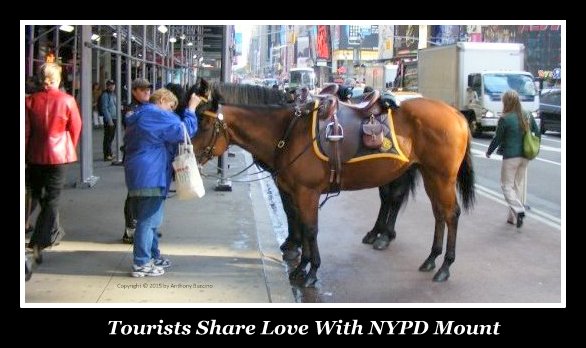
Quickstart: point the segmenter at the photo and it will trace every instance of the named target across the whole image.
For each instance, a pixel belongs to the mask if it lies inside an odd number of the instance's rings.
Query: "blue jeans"
[[[160,251],[158,245],[158,237],[157,230],[160,226],[162,222],[164,213],[164,197],[132,197],[131,199],[137,222],[134,238],[134,244],[133,253],[135,266],[141,266],[149,262],[151,259],[160,257]]]

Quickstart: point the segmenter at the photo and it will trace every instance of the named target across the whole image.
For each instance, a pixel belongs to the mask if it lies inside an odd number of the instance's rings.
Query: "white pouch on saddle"
[[[177,196],[180,200],[188,200],[196,197],[200,198],[205,195],[205,190],[193,150],[193,148],[185,126],[182,122],[181,124],[184,136],[184,141],[178,145],[178,152],[172,164],[175,171],[175,180]]]

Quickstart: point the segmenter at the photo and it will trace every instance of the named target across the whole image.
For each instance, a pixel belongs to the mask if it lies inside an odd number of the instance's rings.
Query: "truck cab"
[[[478,98],[476,101],[471,100],[469,92],[463,97],[464,103],[461,111],[469,118],[470,129],[473,134],[478,134],[485,130],[495,130],[498,123],[499,118],[502,114],[502,95],[508,90],[514,90],[518,93],[523,109],[532,112],[534,117],[538,116],[536,112],[539,108],[539,97],[538,92],[535,87],[533,76],[529,73],[524,71],[496,71],[484,71],[481,73],[473,73],[468,75],[468,85]]]

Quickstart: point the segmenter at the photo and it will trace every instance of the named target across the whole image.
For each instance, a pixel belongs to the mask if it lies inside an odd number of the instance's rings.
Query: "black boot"
[[[519,228],[523,225],[523,219],[525,215],[524,211],[519,213],[517,213],[517,220],[516,227]]]

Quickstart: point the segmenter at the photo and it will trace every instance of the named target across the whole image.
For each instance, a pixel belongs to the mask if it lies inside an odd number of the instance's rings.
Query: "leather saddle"
[[[363,123],[372,115],[379,115],[385,111],[378,101],[380,96],[380,92],[375,91],[366,95],[361,103],[357,104],[350,104],[339,101],[337,97],[333,95],[323,96],[321,100],[320,110],[318,112],[318,120],[317,124],[319,133],[318,143],[323,153],[332,160],[334,142],[327,139],[327,128],[333,121],[332,116],[335,112],[344,137],[337,142],[341,162],[343,163],[355,157],[361,147],[362,141]]]

